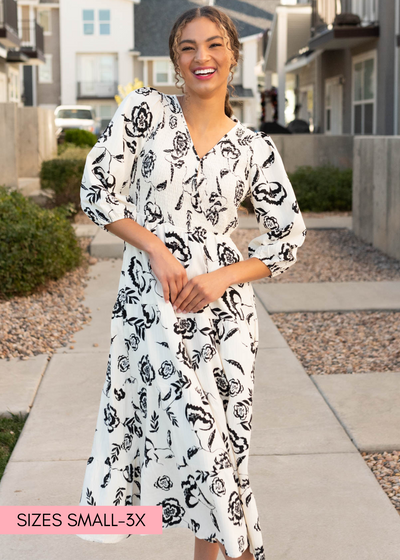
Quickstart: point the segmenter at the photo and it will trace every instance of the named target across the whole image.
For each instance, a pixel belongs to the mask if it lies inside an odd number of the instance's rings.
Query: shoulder
[[[150,87],[143,87],[134,90],[127,95],[122,101],[120,105],[120,112],[123,117],[126,126],[133,129],[130,135],[147,137],[151,131],[158,128],[160,123],[163,119],[164,111],[164,99],[165,95],[154,88]]]
[[[252,143],[253,148],[257,150],[262,149],[266,150],[266,146],[272,147],[273,149],[274,145],[272,138],[266,133],[262,131],[256,131],[258,132],[253,132]]]
[[[271,148],[275,149],[275,146],[270,136],[262,131],[255,131],[247,127],[239,122],[235,135],[237,144],[243,148],[247,148],[250,156],[259,154],[261,155],[270,152]]]
[[[150,87],[144,87],[133,90],[123,99],[124,103],[129,106],[142,106],[142,107],[146,106],[150,108],[155,107],[162,102],[163,94],[154,88]]]
[[[130,110],[132,114],[136,114],[148,119],[154,124],[158,124],[165,119],[166,114],[176,114],[180,112],[180,104],[175,95],[166,94],[152,87],[143,87],[130,92],[128,95],[123,101],[128,109],[127,112]]]

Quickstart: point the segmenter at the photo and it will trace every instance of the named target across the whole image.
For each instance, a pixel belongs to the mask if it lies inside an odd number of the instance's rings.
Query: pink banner
[[[162,506],[0,506],[0,534],[162,534]]]

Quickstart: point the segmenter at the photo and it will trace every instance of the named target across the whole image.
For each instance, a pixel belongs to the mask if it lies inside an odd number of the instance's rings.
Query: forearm
[[[161,240],[153,233],[130,218],[124,218],[126,219],[117,220],[105,226],[110,232],[132,245],[151,254],[161,248],[161,245],[165,246]]]
[[[259,259],[255,257],[251,257],[251,258],[226,266],[218,270],[225,274],[229,286],[230,285],[245,282],[250,282],[264,278],[271,275],[270,269]]]

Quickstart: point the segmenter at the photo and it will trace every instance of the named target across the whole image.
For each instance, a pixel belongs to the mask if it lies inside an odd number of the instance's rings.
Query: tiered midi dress
[[[251,489],[248,470],[258,333],[258,322],[252,285],[246,282],[231,285],[222,296],[197,312],[179,313],[164,298],[161,283],[152,271],[147,253],[125,242],[119,287],[111,319],[111,344],[91,454],[87,463],[79,505],[161,505],[163,528],[187,527],[201,539],[224,544],[226,555],[237,559],[249,545],[256,560],[266,560],[256,499]],[[276,277],[295,263],[297,250],[304,242],[306,229],[295,195],[274,142],[268,135],[250,130],[234,118],[235,126],[201,159],[196,152],[177,96],[164,94],[152,88],[140,88],[124,98],[110,123],[87,157],[81,188],[81,207],[94,223],[108,231],[104,225],[128,217],[158,236],[186,270],[188,280],[244,259],[230,236],[238,226],[238,207],[245,196],[251,196],[261,234],[248,244],[248,256],[261,259]],[[86,540],[114,544],[131,535],[77,535]]]

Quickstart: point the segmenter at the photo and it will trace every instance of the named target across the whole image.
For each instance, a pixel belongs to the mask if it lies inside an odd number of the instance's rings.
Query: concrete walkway
[[[348,396],[349,385],[333,383],[339,376],[321,376],[310,378],[272,321],[261,300],[257,297],[260,337],[255,383],[253,425],[249,474],[259,510],[267,560],[370,560],[399,558],[400,545],[400,517],[361,456],[355,444],[368,445],[369,431],[364,411],[364,426],[359,428],[362,402],[358,401],[358,416],[351,413],[352,402],[362,390],[365,402],[374,403],[373,392],[378,390],[379,383],[371,381],[369,387],[354,384]],[[86,462],[90,454],[101,391],[104,383],[109,347],[111,311],[116,297],[121,261],[99,261],[92,267],[85,304],[92,310],[92,322],[74,335],[74,350],[62,348],[52,356],[39,385],[32,409],[0,483],[0,505],[78,505]],[[194,535],[188,529],[176,528],[147,539],[134,536],[114,546],[87,542],[73,535],[0,535],[1,557],[7,560],[104,560],[108,559],[177,560],[176,547],[179,541],[179,557],[185,560],[193,558]],[[394,427],[397,419],[394,404],[386,410],[383,400],[380,411],[370,419],[386,429],[389,413]],[[393,399],[393,390],[400,376],[389,379],[378,394],[378,398]],[[400,447],[400,438],[393,428],[390,438],[380,441]],[[12,379],[15,363],[8,362],[7,378]],[[378,445],[382,432],[370,434],[374,445]],[[345,376],[350,380],[360,379],[365,376]],[[25,397],[25,405],[30,403],[31,393]]]
[[[257,295],[263,302],[269,313],[285,312],[362,311],[377,311],[381,310],[400,311],[400,281],[380,281],[378,282],[326,282],[298,283],[254,283],[253,287]]]

